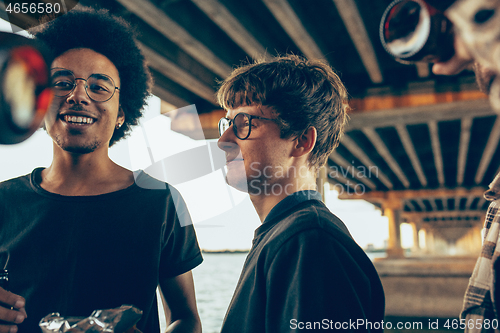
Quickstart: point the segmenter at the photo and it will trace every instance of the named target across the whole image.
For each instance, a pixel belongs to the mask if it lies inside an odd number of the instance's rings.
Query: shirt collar
[[[263,223],[264,224],[269,221],[273,220],[274,218],[301,203],[308,200],[317,200],[322,201],[322,196],[318,191],[312,190],[305,190],[299,191],[291,194],[282,200],[275,206],[274,206],[265,219]]]

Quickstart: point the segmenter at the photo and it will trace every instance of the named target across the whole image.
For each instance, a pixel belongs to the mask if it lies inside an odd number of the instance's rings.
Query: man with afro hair
[[[53,52],[54,60],[50,66],[54,97],[44,122],[44,128],[53,140],[53,160],[48,168],[37,168],[30,174],[0,183],[0,253],[9,257],[7,267],[10,277],[9,291],[0,288],[0,332],[40,332],[39,321],[48,314],[56,312],[63,316],[89,316],[93,310],[115,308],[125,304],[133,305],[143,311],[136,328],[143,332],[160,332],[156,292],[158,286],[168,305],[168,332],[202,332],[197,311],[191,270],[202,262],[195,232],[183,199],[173,187],[152,178],[140,171],[132,172],[114,163],[108,156],[109,147],[125,136],[138,121],[149,94],[150,76],[129,24],[105,11],[79,7],[32,30],[34,37],[46,43]]]

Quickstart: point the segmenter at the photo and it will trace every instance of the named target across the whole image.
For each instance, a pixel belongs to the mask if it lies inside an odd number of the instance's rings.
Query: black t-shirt
[[[345,225],[320,201],[310,198],[310,191],[302,191],[288,197],[281,201],[270,213],[262,225],[256,230],[252,248],[249,253],[222,327],[222,333],[276,333],[318,330],[319,331],[330,330],[379,331],[384,317],[385,300],[382,285],[378,275],[371,261],[351,237]]]
[[[28,317],[19,327],[19,332],[31,333],[40,331],[38,324],[41,318],[52,312],[58,312],[63,316],[89,316],[93,310],[119,307],[124,304],[134,305],[144,312],[138,326],[144,333],[159,332],[159,326],[156,296],[156,288],[160,280],[185,273],[201,263],[202,259],[190,217],[182,197],[174,188],[156,180],[141,172],[136,175],[136,182],[128,188],[114,192],[95,196],[64,196],[48,192],[39,186],[41,169],[35,169],[31,174],[0,183],[0,253],[10,252],[8,267],[11,291],[26,298],[26,309]]]

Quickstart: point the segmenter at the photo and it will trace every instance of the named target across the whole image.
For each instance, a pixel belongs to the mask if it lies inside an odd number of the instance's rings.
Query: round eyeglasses
[[[120,88],[116,87],[112,78],[108,75],[95,73],[90,75],[87,79],[81,78],[77,78],[70,70],[62,68],[53,68],[51,71],[51,85],[55,96],[61,97],[65,97],[74,91],[77,84],[77,80],[85,81],[84,87],[87,94],[90,99],[96,102],[105,102],[112,98],[116,90],[120,91]]]
[[[276,122],[276,119],[266,118],[245,113],[239,113],[232,119],[226,118],[224,117],[219,120],[218,127],[219,131],[219,135],[222,136],[229,127],[233,126],[233,131],[235,135],[238,139],[243,140],[247,139],[250,135],[252,126],[251,123],[252,119],[270,120]]]

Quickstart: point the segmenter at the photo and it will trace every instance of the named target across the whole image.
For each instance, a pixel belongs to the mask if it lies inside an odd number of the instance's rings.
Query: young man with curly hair
[[[237,68],[223,83],[218,92],[218,102],[228,113],[219,123],[219,147],[226,152],[227,168],[226,179],[229,185],[248,193],[262,223],[256,230],[253,242],[223,324],[222,333],[273,333],[306,330],[322,330],[349,329],[359,331],[379,331],[384,315],[384,293],[379,277],[371,261],[352,238],[344,224],[323,204],[321,196],[316,190],[317,171],[326,163],[329,155],[338,144],[347,120],[347,93],[341,81],[331,68],[318,61],[308,61],[296,56],[286,56]]]
[[[47,44],[55,56],[51,66],[51,81],[55,95],[43,126],[53,141],[53,161],[49,167],[35,169],[31,174],[0,183],[0,253],[9,253],[8,269],[10,276],[9,292],[0,288],[0,321],[0,332],[37,332],[40,318],[57,311],[63,316],[89,316],[93,310],[113,308],[126,304],[134,305],[144,312],[137,326],[142,332],[159,332],[159,326],[156,289],[160,288],[170,308],[169,332],[201,332],[201,327],[196,306],[191,270],[203,261],[194,230],[183,200],[175,189],[140,172],[134,173],[114,163],[108,156],[109,147],[125,136],[138,121],[149,93],[150,75],[128,24],[103,10],[80,8],[70,12],[33,30],[33,35]]]

